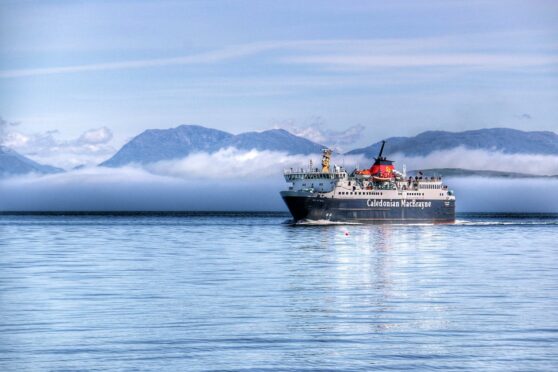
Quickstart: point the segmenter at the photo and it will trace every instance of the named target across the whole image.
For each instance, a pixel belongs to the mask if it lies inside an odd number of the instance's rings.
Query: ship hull
[[[368,223],[419,223],[423,222],[436,223],[450,223],[455,221],[455,200],[425,199],[416,200],[388,199],[348,199],[319,197],[312,194],[305,195],[295,192],[286,191],[281,193],[283,199],[292,215],[295,222],[306,220],[311,221],[349,222]]]

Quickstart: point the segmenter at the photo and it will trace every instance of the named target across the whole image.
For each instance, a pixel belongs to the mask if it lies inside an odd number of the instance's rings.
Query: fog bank
[[[279,175],[252,180],[187,180],[154,175],[138,169],[128,168],[120,168],[67,173],[45,176],[30,176],[7,179],[0,181],[0,211],[203,211],[287,211],[278,193],[287,186]],[[455,191],[457,199],[457,210],[463,212],[558,212],[558,198],[555,191],[558,187],[558,180],[532,179],[504,179],[471,177],[446,179],[450,187]]]
[[[52,175],[30,175],[0,179],[0,211],[213,211],[287,211],[279,195],[279,191],[287,187],[282,176],[282,168],[307,166],[309,156],[291,156],[283,153],[264,151],[241,151],[234,149],[226,149],[213,154],[194,154],[182,159],[151,164],[144,168],[138,167],[106,168],[102,167],[88,168]],[[457,210],[463,212],[558,212],[558,198],[555,191],[558,187],[558,179],[507,179],[472,177],[446,178],[446,183],[455,191],[457,198]],[[345,166],[359,163],[363,166],[369,163],[358,157],[344,157]],[[434,159],[426,156],[421,163],[425,168],[441,165],[427,164]],[[319,154],[312,157],[315,167],[319,166]],[[473,158],[464,159],[470,162]]]
[[[397,168],[401,168],[405,164],[409,170],[417,170],[431,168],[458,168],[474,170],[487,170],[523,173],[535,175],[558,175],[558,156],[552,155],[520,154],[508,154],[496,151],[474,150],[460,147],[451,150],[434,152],[428,155],[419,157],[412,157],[399,154],[388,154],[389,159],[396,160]]]

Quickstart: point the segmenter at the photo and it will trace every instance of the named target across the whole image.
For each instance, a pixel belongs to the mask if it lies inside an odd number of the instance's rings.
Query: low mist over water
[[[310,159],[314,165],[320,164],[320,155],[290,155],[281,152],[265,151],[242,151],[231,147],[214,153],[196,153],[181,159],[163,161],[142,165],[132,165],[118,168],[100,167],[87,168],[51,175],[27,175],[0,179],[0,210],[54,211],[77,210],[134,210],[287,211],[278,193],[289,186],[282,177],[282,171],[287,168],[309,167]],[[558,189],[558,179],[548,178],[516,178],[512,179],[472,177],[446,178],[445,182],[457,193],[457,211],[492,212],[558,212],[558,200],[554,190]],[[523,162],[532,160],[534,164],[541,164],[538,174],[552,173],[557,163],[548,161],[557,157],[549,156],[521,156],[501,154],[497,156],[483,151],[466,151],[458,149],[421,158],[393,157],[399,170],[406,164],[408,170],[429,168],[449,165],[447,159],[460,159],[455,166],[463,166],[467,163],[475,168],[508,171],[535,170],[534,166],[527,168]],[[356,167],[365,168],[370,166],[370,161],[360,156],[348,156],[334,155],[334,162],[345,167],[350,171]],[[519,160],[515,168],[510,168],[513,160]]]
[[[257,178],[253,180],[228,178],[196,181],[157,176],[138,169],[106,169],[45,176],[28,176],[3,180],[0,184],[0,211],[60,211],[81,210],[89,211],[130,210],[257,211],[287,211],[279,195],[279,191],[286,188],[286,184],[280,175]],[[446,179],[447,185],[457,193],[457,212],[558,212],[558,199],[554,193],[558,188],[558,180],[538,179],[512,179],[469,177]]]

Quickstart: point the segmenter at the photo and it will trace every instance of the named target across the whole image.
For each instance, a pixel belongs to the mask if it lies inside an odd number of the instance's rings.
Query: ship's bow
[[[309,217],[311,209],[310,204],[312,198],[309,193],[305,193],[292,191],[282,191],[280,194],[288,208],[295,222],[306,219]]]

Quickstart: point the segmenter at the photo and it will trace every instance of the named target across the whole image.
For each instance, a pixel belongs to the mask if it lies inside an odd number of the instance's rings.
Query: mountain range
[[[558,175],[536,175],[517,172],[509,172],[489,170],[474,170],[458,168],[437,168],[433,169],[425,169],[408,171],[406,175],[413,176],[424,176],[429,177],[442,175],[447,178],[450,177],[480,177],[503,178],[510,178],[514,179],[529,178],[552,179],[558,179]]]
[[[139,164],[145,164],[163,160],[182,158],[192,153],[199,152],[207,152],[212,153],[224,148],[233,147],[242,150],[279,151],[291,154],[303,154],[320,153],[323,146],[301,137],[294,135],[283,129],[274,129],[261,132],[247,132],[236,135],[218,130],[195,125],[182,125],[175,128],[160,130],[147,130],[134,138],[126,144],[111,158],[99,165],[104,166],[117,167],[132,163]]]
[[[182,125],[175,128],[160,130],[148,130],[135,137],[111,158],[100,165],[105,166],[116,167],[131,163],[142,164],[184,157],[191,153],[200,152],[213,152],[229,147],[235,147],[241,150],[257,150],[280,151],[290,154],[303,154],[320,153],[325,146],[295,135],[283,129],[276,129],[259,132],[249,132],[236,135],[214,129],[193,125]],[[436,151],[449,150],[459,147],[478,150],[497,151],[510,154],[535,154],[558,155],[558,134],[551,132],[529,132],[505,128],[493,128],[460,132],[428,131],[413,137],[391,137],[386,139],[385,154],[398,153],[409,156],[424,156]],[[347,152],[348,155],[362,155],[369,159],[374,158],[380,150],[381,142],[377,142],[372,145]]]
[[[393,137],[386,139],[385,152],[389,154],[400,153],[409,156],[424,156],[436,151],[448,150],[460,147],[476,150],[498,151],[509,154],[533,154],[558,155],[558,134],[547,131],[537,131],[529,132],[506,128],[492,128],[488,129],[473,130],[460,132],[432,131],[423,132],[413,137]],[[364,155],[367,159],[377,156],[381,146],[381,141],[367,147],[356,149],[346,153],[350,155]]]
[[[101,166],[118,167],[128,164],[146,164],[163,160],[182,158],[192,153],[201,152],[212,153],[231,146],[241,150],[277,151],[292,154],[311,154],[320,153],[325,146],[295,135],[283,129],[275,129],[258,132],[248,132],[235,135],[227,132],[196,125],[181,125],[175,128],[146,130],[125,144],[114,156],[100,164]],[[409,156],[424,156],[436,151],[448,150],[460,147],[479,150],[496,151],[511,154],[533,154],[558,155],[558,134],[547,131],[529,132],[505,128],[492,128],[459,132],[435,131],[427,131],[412,137],[392,137],[386,139],[385,154],[392,156],[397,153]],[[0,145],[0,175],[30,173],[54,173],[63,171],[62,169],[40,164]],[[348,151],[347,155],[362,155],[369,159],[377,156],[382,142],[377,142],[369,146]]]

